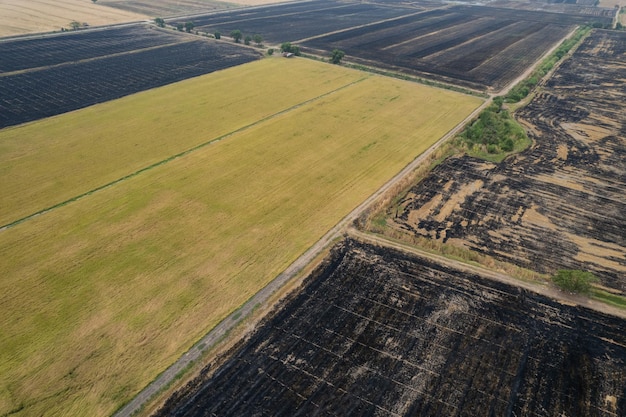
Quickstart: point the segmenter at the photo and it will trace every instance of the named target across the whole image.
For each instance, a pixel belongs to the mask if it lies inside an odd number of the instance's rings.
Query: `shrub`
[[[551,279],[558,287],[564,290],[577,293],[582,293],[586,294],[590,292],[592,283],[599,281],[592,273],[579,270],[559,270]]]

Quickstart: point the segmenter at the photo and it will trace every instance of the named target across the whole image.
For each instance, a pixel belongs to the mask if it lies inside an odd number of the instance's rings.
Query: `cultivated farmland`
[[[414,8],[388,7],[382,5],[331,0],[314,0],[312,1],[273,5],[250,10],[242,9],[217,13],[193,18],[193,22],[198,30],[213,33],[219,30],[225,37],[233,30],[239,29],[247,35],[261,34],[266,41],[274,43],[291,42],[326,33],[371,23],[408,14],[416,13],[419,9]],[[176,23],[177,19],[173,19],[170,23]]]
[[[91,26],[100,25],[108,25],[117,23],[146,20],[147,16],[135,12],[125,11],[109,7],[100,3],[95,4],[90,1],[76,0],[3,0],[0,4],[0,37],[25,34],[26,33],[59,31],[63,28],[69,29],[71,20],[81,24],[86,23]]]
[[[304,42],[305,51],[314,52],[330,51],[336,48],[343,50],[349,58],[365,64],[431,77],[473,88],[498,91],[517,77],[551,47],[573,30],[574,26],[589,20],[584,16],[468,6],[457,6],[448,8],[432,10],[362,28],[357,28],[311,39]]]
[[[472,6],[437,7],[436,3],[414,3],[410,4],[380,3],[375,4],[317,0],[313,1],[262,7],[251,10],[236,10],[194,17],[193,21],[199,30],[211,33],[219,30],[224,36],[237,29],[248,35],[259,34],[269,43],[279,44],[286,41],[301,44],[304,51],[326,56],[334,49],[344,50],[349,60],[359,63],[419,75],[482,90],[488,89],[498,91],[518,76],[552,46],[573,30],[576,25],[590,22],[611,23],[613,14],[608,13],[597,16],[579,13],[577,9],[566,13]]]
[[[499,164],[488,163],[465,156],[448,160],[440,165],[422,182],[414,186],[397,206],[389,211],[387,226],[407,237],[420,236],[458,245],[538,271],[551,273],[559,269],[577,269],[590,270],[599,276],[603,284],[622,293],[626,292],[626,224],[624,191],[626,187],[626,54],[626,34],[618,32],[596,31],[583,42],[571,59],[565,62],[529,104],[517,113],[518,118],[526,127],[535,144],[532,148]]]
[[[58,118],[51,118],[36,124],[29,124],[0,131],[0,155],[2,180],[0,187],[4,202],[0,208],[0,227],[112,183],[196,147],[221,138],[235,131],[319,97],[360,79],[361,75],[355,72],[337,71],[331,67],[320,67],[312,72],[308,63],[298,60],[284,66],[278,59],[258,61],[253,65],[221,71],[209,77],[197,78],[96,106]],[[307,73],[307,83],[283,83],[279,93],[276,88],[286,78],[293,79]],[[258,74],[262,74],[263,83],[259,82]],[[238,91],[236,98],[232,97],[233,91]]]
[[[65,34],[42,42],[52,46],[50,55],[20,63],[20,56],[38,57],[41,49],[41,42],[16,40],[0,44],[9,56],[16,54],[15,58],[9,58],[7,64],[3,64],[2,71],[13,71],[0,74],[0,127],[6,127],[71,111],[138,92],[255,60],[260,57],[260,53],[236,45],[183,35],[178,36],[141,25],[130,27],[74,34]],[[98,47],[90,50],[89,46],[94,39]]]
[[[275,58],[233,68],[261,84],[275,73],[288,74],[290,65],[298,65],[299,75],[305,79],[345,80],[330,91],[323,84],[312,98],[266,117],[261,109],[257,123],[232,123],[231,134],[219,142],[202,146],[101,190],[0,232],[0,301],[4,314],[0,318],[0,414],[107,416],[134,395],[213,326],[258,291],[377,188],[477,107],[480,99],[310,61]],[[124,127],[124,139],[131,142],[149,132],[156,142],[178,142],[179,136],[169,134],[168,118],[135,118],[136,102],[129,98],[54,119],[61,120],[85,112],[91,119],[90,132],[106,132],[111,120]],[[224,114],[211,112],[214,102],[205,104],[205,115],[175,126],[181,133],[200,125],[196,133],[205,144],[213,138],[210,127]],[[225,106],[250,105],[246,83],[239,85],[224,83],[224,92],[210,90],[213,97],[223,94]],[[180,107],[189,95],[158,97],[158,90],[147,93],[154,110],[167,98]],[[48,130],[48,120],[36,123],[54,141],[70,140],[79,132],[66,131],[61,139],[58,131]],[[285,100],[276,87],[277,95],[264,95],[262,108],[274,99]],[[186,81],[195,84],[196,95],[203,95],[203,78]],[[2,150],[5,161],[20,156],[19,149],[7,156]],[[22,136],[22,149],[28,151],[28,136]],[[148,115],[152,114],[149,103],[140,108]],[[25,181],[22,189],[37,185]]]
[[[255,415],[290,416],[322,415],[395,416],[413,415],[424,416],[528,416],[541,415],[616,416],[626,414],[626,337],[621,319],[579,308],[560,305],[554,301],[518,288],[490,281],[479,275],[464,273],[417,257],[348,240],[308,279],[306,286],[270,318],[246,341],[232,351],[222,364],[207,367],[198,378],[173,397],[156,416]]]

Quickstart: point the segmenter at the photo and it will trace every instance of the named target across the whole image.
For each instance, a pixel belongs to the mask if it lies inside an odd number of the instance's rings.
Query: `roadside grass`
[[[596,299],[610,305],[617,307],[621,309],[626,309],[626,297],[620,295],[614,294],[604,290],[594,287],[593,287],[590,294],[591,298]]]
[[[148,135],[151,146],[178,150],[169,142],[200,134],[203,142],[211,139],[208,126],[219,125],[224,114],[214,108],[263,107],[285,92],[281,83],[273,85],[272,95],[262,86],[278,72],[284,80],[296,64],[301,85],[322,76],[337,91],[250,126],[218,143],[204,147],[0,232],[0,303],[4,308],[0,321],[0,415],[106,416],[118,409],[218,323],[272,279],[369,195],[479,106],[481,99],[411,83],[362,73],[307,60],[280,60],[237,67],[241,79],[228,85],[231,91],[206,105],[195,117],[185,117],[185,102],[197,97],[214,97],[204,91],[213,83],[202,80],[174,99],[161,90],[150,93],[143,106],[155,103],[155,108],[173,100],[170,112],[182,107],[174,120],[144,109],[145,117],[136,117],[138,99],[128,99],[85,111],[83,125],[63,121],[81,119],[78,114],[57,117],[60,131],[49,130],[50,120],[28,125],[30,130],[61,144],[78,136],[81,127],[89,126],[91,132],[108,132],[112,121],[126,128],[115,132],[123,138],[101,136],[102,141],[118,140],[117,158],[135,161],[126,143]],[[236,130],[242,123],[234,117],[223,129]],[[266,95],[254,95],[249,77]],[[86,166],[76,176],[91,176]],[[23,147],[30,147],[29,136],[23,136]],[[91,169],[102,169],[92,160]],[[93,174],[93,183],[104,181]],[[82,140],[95,143],[88,134]]]
[[[363,77],[360,73],[325,66],[313,67],[304,60],[295,60],[287,66],[277,58],[263,60],[137,94],[38,122],[0,130],[0,195],[4,196],[0,209],[0,227],[71,199],[175,155],[324,94]],[[308,82],[284,82],[300,78],[304,73]]]

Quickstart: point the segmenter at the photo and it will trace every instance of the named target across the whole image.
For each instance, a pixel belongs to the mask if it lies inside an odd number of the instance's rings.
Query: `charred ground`
[[[549,299],[508,285],[491,282],[478,275],[470,275],[406,254],[349,240],[336,248],[325,264],[309,277],[304,288],[281,308],[245,342],[235,348],[220,366],[211,366],[167,403],[157,416],[254,415],[294,416],[301,415],[386,415],[455,416],[570,415],[601,416],[623,415],[626,410],[626,336],[621,329],[623,321],[581,308],[563,306]]]
[[[386,225],[405,236],[421,236],[459,245],[538,271],[551,273],[558,269],[579,269],[590,270],[599,276],[604,284],[622,292],[626,291],[626,283],[623,278],[626,271],[626,201],[623,196],[626,185],[626,88],[624,81],[626,74],[626,33],[596,31],[584,42],[571,59],[565,62],[528,106],[517,112],[517,119],[523,123],[534,141],[532,148],[499,164],[490,163],[464,156],[447,160],[433,170],[427,178],[412,188],[398,206],[390,210]]]

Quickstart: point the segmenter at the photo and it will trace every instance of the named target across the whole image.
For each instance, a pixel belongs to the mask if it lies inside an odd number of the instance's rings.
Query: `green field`
[[[477,98],[310,61],[268,59],[38,123],[0,133],[30,132],[17,143],[0,148],[2,165],[40,145],[66,149],[40,156],[49,170],[77,177],[58,182],[31,194],[39,202],[23,212],[20,205],[2,214],[4,218],[15,218],[40,207],[70,198],[115,179],[111,166],[125,175],[153,162],[167,161],[91,194],[0,232],[0,306],[0,415],[108,416],[146,385],[211,328],[273,278],[363,200],[482,103]],[[171,119],[167,113],[155,118],[161,106],[184,109],[188,102],[201,95],[208,101],[193,117],[181,112]],[[296,67],[297,78],[284,78],[303,94],[294,100],[276,80],[276,72],[285,77]],[[18,172],[38,164],[33,162],[15,170],[21,179],[11,186],[24,192],[32,186],[28,172]],[[238,132],[169,161],[167,157],[222,136],[231,131]],[[112,125],[125,126],[96,140],[93,135],[81,136],[80,126],[89,126],[90,132],[109,132]],[[66,160],[92,159],[77,171],[67,167]],[[108,150],[88,152],[94,142],[107,142]],[[242,81],[220,84],[210,80],[227,76]],[[247,115],[221,120],[238,109]],[[176,95],[171,90],[185,87],[189,94]],[[217,105],[233,111],[217,112]],[[255,85],[264,93],[255,96]],[[118,166],[115,155],[124,159]],[[59,130],[49,129],[56,122]]]

